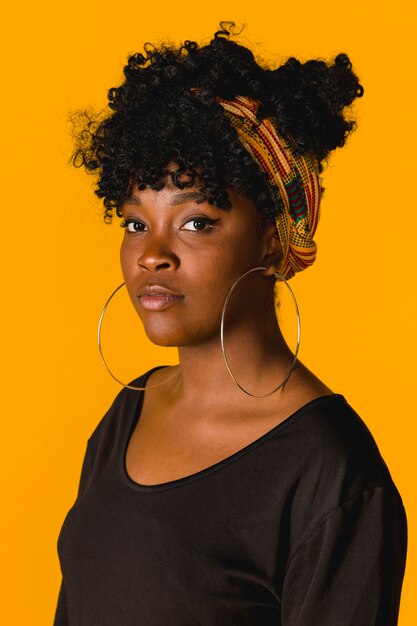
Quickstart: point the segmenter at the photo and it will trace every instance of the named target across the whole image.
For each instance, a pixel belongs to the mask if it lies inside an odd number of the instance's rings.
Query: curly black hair
[[[238,95],[248,96],[261,101],[257,116],[261,120],[268,116],[273,119],[281,136],[290,141],[296,154],[314,153],[319,161],[320,172],[330,151],[345,144],[347,136],[356,126],[356,121],[345,119],[343,112],[364,91],[352,69],[349,57],[343,53],[337,54],[332,65],[320,60],[309,60],[303,63],[293,57],[275,69],[260,66],[249,49],[230,39],[233,22],[220,22],[220,28],[208,45],[200,46],[195,42],[187,40],[181,46],[144,44],[144,52],[131,55],[124,69],[125,81],[108,92],[108,110],[104,115],[83,111],[78,115],[72,164],[99,175],[95,194],[104,201],[104,221],[111,222],[114,211],[121,218],[121,206],[135,183],[141,190],[148,186],[156,190],[161,189],[168,174],[178,188],[192,186],[198,177],[205,198],[210,203],[226,210],[231,207],[227,187],[252,198],[258,210],[271,221],[284,208],[281,200],[272,191],[265,174],[239,141],[237,134],[216,98],[231,99]],[[170,163],[175,163],[175,171],[166,169]]]

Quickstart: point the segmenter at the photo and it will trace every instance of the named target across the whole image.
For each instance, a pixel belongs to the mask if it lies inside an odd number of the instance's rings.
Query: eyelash
[[[188,220],[184,223],[187,224],[190,222],[204,222],[206,226],[209,226],[209,228],[199,229],[194,230],[184,229],[190,232],[206,232],[212,229],[216,223],[220,218],[216,219],[212,219],[205,217],[195,217]],[[127,232],[131,234],[144,232],[144,230],[134,231],[130,231],[128,228],[129,224],[139,224],[145,226],[143,222],[131,218],[124,220],[123,219],[119,226],[127,230]]]

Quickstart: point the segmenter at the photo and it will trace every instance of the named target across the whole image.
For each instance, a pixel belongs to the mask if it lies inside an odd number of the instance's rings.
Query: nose
[[[153,237],[152,240],[149,239],[144,249],[142,249],[138,256],[137,261],[139,268],[150,271],[158,271],[163,269],[168,270],[175,270],[179,265],[179,258],[170,248],[166,239]]]

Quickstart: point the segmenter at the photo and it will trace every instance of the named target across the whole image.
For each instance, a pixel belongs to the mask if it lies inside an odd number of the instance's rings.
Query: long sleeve
[[[69,626],[67,606],[67,601],[64,578],[61,578],[61,582],[59,592],[57,604],[53,626]],[[90,476],[92,465],[92,459],[90,439],[87,444],[87,448],[84,456],[78,488],[78,496],[80,495],[87,485]]]
[[[317,523],[310,537],[296,550],[289,563],[284,582],[282,598],[282,626],[386,626],[397,625],[401,589],[405,565],[407,541],[407,523],[403,506],[399,495],[382,487],[376,487],[360,493],[329,513]]]
[[[69,626],[68,618],[67,605],[65,587],[63,579],[61,579],[61,583],[59,591],[58,600],[55,615],[54,622],[54,626]]]

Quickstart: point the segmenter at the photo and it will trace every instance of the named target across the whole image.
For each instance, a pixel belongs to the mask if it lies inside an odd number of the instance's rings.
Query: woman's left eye
[[[187,230],[193,232],[199,231],[210,230],[214,226],[218,219],[212,219],[205,217],[195,217],[188,221],[182,226],[181,230]],[[191,227],[188,226],[191,225]]]

